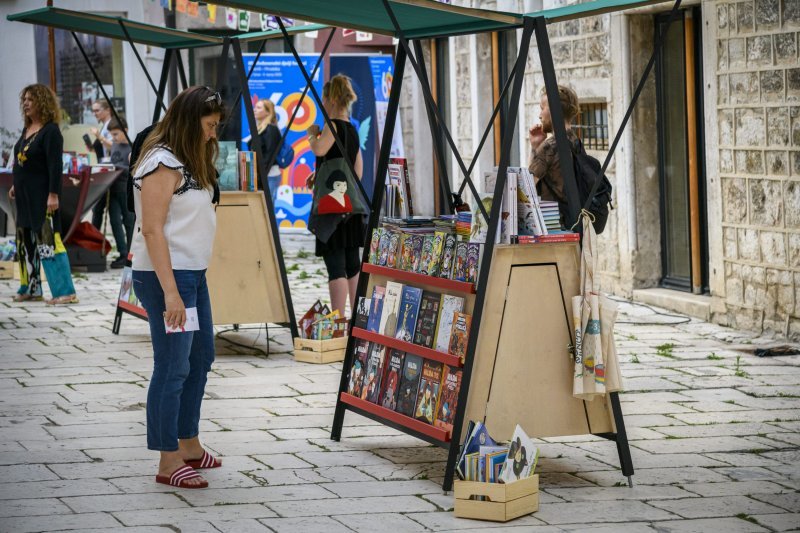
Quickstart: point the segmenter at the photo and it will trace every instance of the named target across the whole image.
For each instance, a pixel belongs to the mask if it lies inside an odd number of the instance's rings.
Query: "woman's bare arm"
[[[164,227],[173,193],[177,187],[181,178],[178,172],[161,166],[157,171],[141,180],[141,190],[142,232],[150,258],[165,296],[165,319],[169,325],[175,327],[184,325],[186,318],[184,305],[178,291],[172,268],[168,244],[164,232]]]

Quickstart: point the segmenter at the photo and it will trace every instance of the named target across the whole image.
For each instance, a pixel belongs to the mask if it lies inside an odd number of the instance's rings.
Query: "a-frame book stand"
[[[451,356],[352,328],[345,357],[331,435],[339,441],[346,411],[352,411],[449,450],[443,486],[447,492],[452,488],[455,465],[463,432],[469,420],[483,420],[496,438],[510,438],[517,422],[535,437],[594,433],[616,441],[623,474],[630,478],[633,470],[622,414],[616,393],[589,403],[572,398],[572,375],[574,364],[569,354],[573,341],[568,301],[578,293],[579,273],[577,243],[495,246],[501,201],[492,202],[489,225],[475,294],[466,291],[466,308],[472,315],[472,325],[464,363],[461,386],[452,434],[432,426],[346,394],[356,338],[365,339],[458,366]],[[501,93],[478,148],[480,152],[509,87],[513,85],[508,103],[494,198],[498,199],[504,190],[528,51],[535,31],[551,111],[560,105],[545,18],[524,17],[519,56]],[[466,167],[431,94],[419,42],[413,54],[388,2],[383,2],[399,41],[385,128],[376,175],[385,175],[406,58],[411,62],[422,87],[440,169],[445,170],[442,148],[437,141],[443,133],[475,198],[479,197],[470,177],[472,169]],[[453,293],[453,287],[443,287],[432,278],[367,265],[369,250],[365,248],[357,295],[367,296],[372,287],[392,279],[434,291]],[[379,225],[383,188],[375,188],[368,234]],[[555,132],[561,161],[571,161],[564,127]],[[575,178],[570,168],[563,173],[569,198],[578,198]],[[440,181],[448,194],[447,176]],[[564,122],[555,112],[553,122]]]

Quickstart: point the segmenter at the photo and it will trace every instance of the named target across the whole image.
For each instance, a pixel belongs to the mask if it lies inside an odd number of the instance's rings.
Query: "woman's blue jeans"
[[[178,451],[178,439],[189,439],[198,436],[201,404],[208,374],[215,357],[213,324],[205,270],[174,270],[174,274],[179,293],[186,308],[197,307],[200,330],[196,331],[166,334],[163,317],[165,309],[164,294],[155,272],[149,271],[133,271],[133,289],[148,314],[154,355],[154,366],[147,397],[147,449],[162,451]]]

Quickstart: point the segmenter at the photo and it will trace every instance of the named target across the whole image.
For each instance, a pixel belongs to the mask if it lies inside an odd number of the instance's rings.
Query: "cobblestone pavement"
[[[445,452],[356,415],[348,414],[342,442],[330,441],[329,433],[341,364],[309,365],[293,362],[286,330],[270,329],[269,357],[218,339],[218,357],[209,379],[201,429],[206,446],[224,457],[225,467],[205,473],[212,488],[204,490],[176,490],[154,483],[157,455],[145,449],[145,400],[151,353],[144,322],[126,315],[119,337],[110,333],[120,271],[82,276],[76,282],[82,304],[59,308],[9,303],[16,285],[9,279],[0,284],[0,532],[129,529],[133,531],[247,532],[252,531],[377,531],[513,530],[518,531],[698,532],[781,531],[800,527],[800,356],[758,358],[744,351],[762,341],[745,334],[694,320],[689,322],[625,303],[618,338],[627,391],[622,398],[636,470],[633,489],[624,486],[614,444],[588,435],[541,441],[540,511],[504,525],[457,519],[452,514],[453,497],[441,492]],[[313,257],[311,240],[298,236],[284,236],[296,310],[300,312],[327,293],[322,264]],[[264,329],[221,333],[226,338],[266,351]]]

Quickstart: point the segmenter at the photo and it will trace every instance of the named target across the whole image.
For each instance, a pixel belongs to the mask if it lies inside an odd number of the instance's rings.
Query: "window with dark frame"
[[[607,150],[609,147],[607,103],[580,103],[580,112],[577,118],[577,122],[574,126],[577,135],[581,140],[586,150]]]

